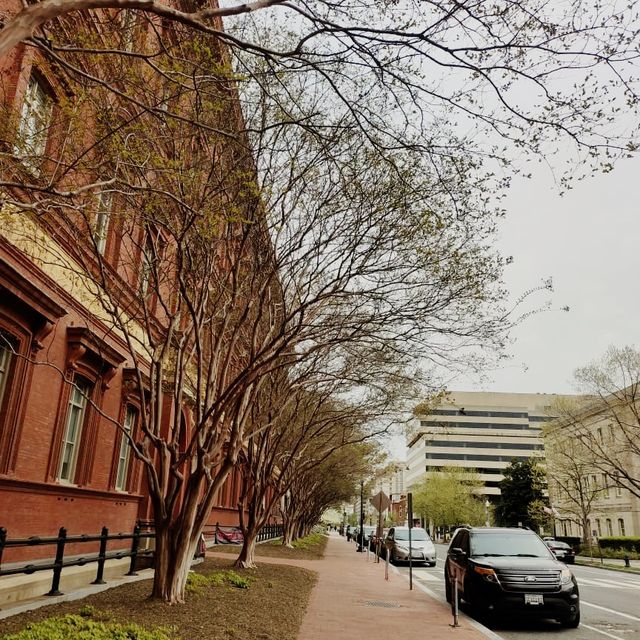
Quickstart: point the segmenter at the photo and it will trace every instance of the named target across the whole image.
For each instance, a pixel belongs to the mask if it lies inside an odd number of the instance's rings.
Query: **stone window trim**
[[[63,437],[65,433],[71,393],[77,375],[91,384],[92,388],[84,416],[73,480],[72,484],[83,486],[91,484],[98,429],[100,421],[99,409],[103,398],[125,357],[87,327],[69,326],[67,330],[67,345],[65,381],[61,386],[58,408],[48,468],[49,481],[59,482],[58,477],[62,452]]]

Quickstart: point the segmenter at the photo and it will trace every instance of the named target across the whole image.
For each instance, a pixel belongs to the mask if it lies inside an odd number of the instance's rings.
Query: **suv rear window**
[[[532,557],[543,557],[547,558],[551,555],[548,547],[534,534],[529,535],[521,533],[498,532],[492,532],[491,534],[475,533],[471,534],[470,551],[470,556],[509,556]]]

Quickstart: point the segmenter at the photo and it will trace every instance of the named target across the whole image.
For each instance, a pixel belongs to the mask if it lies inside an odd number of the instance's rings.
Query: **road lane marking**
[[[577,578],[578,586],[594,586],[602,588],[602,587],[606,588],[619,589],[624,588],[621,584],[609,583],[611,582],[600,580],[594,580],[583,578]]]
[[[592,626],[581,623],[580,628],[585,628],[594,631],[614,640],[624,640],[626,639],[619,637],[621,636],[616,636],[608,632],[604,631]]]
[[[605,579],[600,579],[599,582],[616,587],[640,589],[640,584],[636,582],[618,581],[609,580]]]
[[[428,581],[430,581],[441,582],[442,580],[439,576],[432,574],[434,573],[425,572],[419,571],[421,572],[415,572],[417,576],[421,579]]]
[[[587,606],[620,616],[640,623],[640,618],[626,613],[621,612],[605,607],[591,603],[581,600],[579,605],[583,606],[583,605]]]

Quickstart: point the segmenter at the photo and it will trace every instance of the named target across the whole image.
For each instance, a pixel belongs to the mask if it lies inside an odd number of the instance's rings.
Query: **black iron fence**
[[[19,574],[32,574],[40,571],[53,570],[51,589],[46,595],[61,595],[60,582],[63,568],[73,566],[83,566],[90,563],[97,563],[96,579],[90,584],[105,584],[104,571],[106,560],[130,558],[129,570],[126,575],[135,576],[140,557],[152,557],[154,550],[139,547],[141,539],[155,539],[152,522],[139,520],[132,533],[109,534],[108,528],[104,527],[99,535],[90,535],[84,534],[69,536],[65,527],[60,528],[57,536],[46,537],[34,536],[22,539],[9,539],[7,529],[0,526],[0,577]],[[43,546],[55,546],[55,559],[21,564],[2,565],[4,549]],[[213,544],[234,543],[243,543],[242,531],[237,527],[222,526],[217,524],[205,527],[202,538],[213,537]],[[65,557],[67,545],[99,543],[97,553],[79,556]],[[265,525],[258,534],[257,542],[273,539],[283,535],[283,526],[279,524]],[[108,551],[107,546],[110,541],[131,540],[130,548],[120,550]]]
[[[104,527],[99,535],[89,535],[85,534],[68,536],[66,528],[60,527],[57,537],[46,537],[34,536],[23,539],[8,539],[7,529],[0,527],[0,576],[20,574],[32,574],[39,571],[53,570],[51,589],[46,595],[54,596],[63,594],[60,590],[60,581],[63,569],[72,566],[83,566],[90,563],[97,563],[96,579],[91,584],[105,584],[104,569],[106,560],[130,558],[129,572],[125,575],[137,575],[136,571],[138,560],[141,556],[153,556],[153,549],[140,549],[140,539],[155,538],[155,533],[137,524],[132,533],[109,534],[108,528]],[[10,548],[45,546],[56,546],[55,560],[2,567],[2,557],[5,549]],[[100,543],[97,553],[84,556],[65,557],[66,545],[76,544]],[[107,551],[107,543],[119,540],[131,540],[130,548],[125,550]]]
[[[270,525],[265,525],[260,531],[258,535],[258,542],[260,542],[280,537],[283,535],[283,525],[279,524],[274,524]]]

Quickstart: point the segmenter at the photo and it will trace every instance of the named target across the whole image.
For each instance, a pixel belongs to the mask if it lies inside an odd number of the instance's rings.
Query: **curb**
[[[135,576],[123,576],[122,578],[114,579],[107,584],[99,585],[92,585],[64,594],[57,596],[44,596],[35,600],[28,601],[0,610],[0,620],[33,610],[47,606],[82,599],[90,595],[120,586],[120,585],[149,579],[153,577],[154,569],[143,569]]]
[[[477,630],[491,640],[504,640],[503,636],[500,636],[465,613],[459,610],[458,615]],[[440,596],[436,593],[416,580],[414,580],[413,584],[430,597],[440,603]],[[390,564],[390,566],[395,573],[408,581],[408,577],[401,573],[396,566]]]

